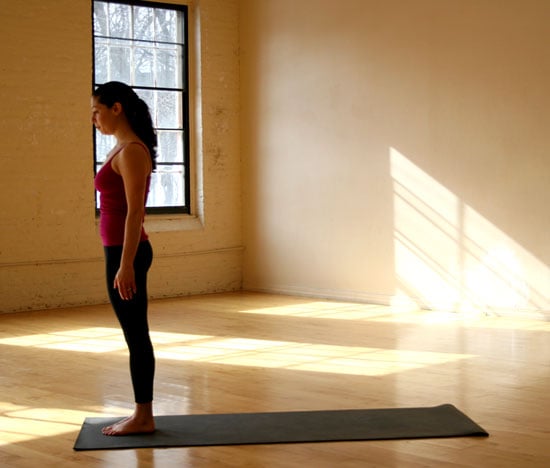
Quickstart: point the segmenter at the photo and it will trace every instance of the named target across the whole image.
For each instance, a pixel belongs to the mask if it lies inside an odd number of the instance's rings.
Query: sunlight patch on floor
[[[170,347],[160,347],[156,352],[157,358],[174,360],[203,362],[241,366],[249,366],[265,368],[271,368],[354,375],[377,376],[457,361],[474,357],[468,354],[446,353],[415,351],[405,351],[377,348],[331,345],[309,344],[294,342],[236,338],[214,338],[190,345],[181,345]]]
[[[394,311],[388,306],[368,304],[349,303],[330,301],[312,301],[312,302],[273,307],[267,307],[242,310],[241,313],[265,315],[284,316],[311,318],[320,318],[346,320],[355,320],[364,321],[394,313]]]
[[[240,313],[259,315],[269,315],[303,318],[345,320],[364,322],[381,322],[426,325],[457,325],[466,328],[511,329],[541,331],[550,331],[550,322],[537,319],[485,316],[474,311],[470,313],[464,312],[460,313],[434,310],[422,310],[415,304],[408,302],[398,301],[392,306],[330,301],[312,301],[312,302],[274,307],[257,308],[241,310]]]
[[[95,327],[91,328],[83,328],[66,331],[55,331],[48,333],[26,335],[15,337],[9,337],[0,339],[0,345],[7,345],[27,347],[34,347],[46,349],[70,351],[94,353],[103,353],[119,351],[126,351],[126,346],[121,330],[114,328]],[[176,333],[153,332],[152,331],[151,337],[155,344],[177,343],[203,339],[205,336],[197,335],[191,335]]]
[[[89,410],[83,411],[58,408],[38,408],[15,405],[7,402],[0,402],[0,446],[5,445],[33,440],[39,437],[54,437],[62,434],[73,433],[79,431],[83,421],[86,417],[95,416],[101,417],[105,415],[99,412]]]
[[[297,370],[357,375],[383,375],[474,357],[467,354],[399,350],[365,347],[317,344],[298,342],[188,334],[155,332],[151,332],[157,359],[164,359],[267,368],[281,368],[289,370]],[[119,330],[108,328],[84,328],[72,331],[54,332],[49,334],[29,335],[0,339],[0,344],[7,345],[90,353],[108,353],[127,354],[126,346]]]
[[[100,353],[115,351],[125,347],[123,340],[121,331],[113,328],[97,327],[91,328],[79,328],[67,331],[54,331],[47,333],[35,334],[4,338],[0,339],[0,344],[5,345],[42,348],[47,349]]]

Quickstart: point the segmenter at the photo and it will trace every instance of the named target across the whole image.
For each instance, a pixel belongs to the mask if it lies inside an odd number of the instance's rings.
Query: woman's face
[[[117,123],[117,118],[118,114],[117,109],[117,103],[112,107],[110,108],[99,102],[98,97],[92,97],[91,103],[92,123],[103,135],[112,135],[115,131]]]

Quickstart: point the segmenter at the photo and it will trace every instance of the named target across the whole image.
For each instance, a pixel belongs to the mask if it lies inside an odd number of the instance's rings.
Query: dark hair
[[[105,105],[110,108],[117,102],[121,104],[127,119],[133,131],[143,142],[147,147],[150,153],[153,171],[156,167],[157,145],[157,136],[153,126],[151,115],[147,105],[135,92],[131,87],[121,82],[115,81],[111,81],[98,86],[93,92],[92,95],[97,98],[100,103]]]

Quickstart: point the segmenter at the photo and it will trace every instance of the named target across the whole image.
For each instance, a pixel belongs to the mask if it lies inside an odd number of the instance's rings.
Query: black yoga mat
[[[468,436],[488,436],[487,432],[452,405],[446,404],[440,406],[420,408],[364,409],[257,413],[184,415],[162,416],[155,417],[157,431],[148,435],[103,436],[101,428],[121,418],[86,418],[74,446],[74,450],[93,450],[230,445],[321,442],[453,437]]]

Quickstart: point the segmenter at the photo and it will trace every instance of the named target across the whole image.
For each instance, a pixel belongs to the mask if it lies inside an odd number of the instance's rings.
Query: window
[[[158,138],[157,168],[152,176],[147,205],[147,213],[189,213],[189,141],[187,67],[187,6],[147,2],[118,0],[118,1],[93,1],[93,48],[94,52],[93,87],[112,80],[128,83],[149,106]],[[96,172],[104,162],[107,154],[114,145],[114,137],[106,136],[94,129],[94,165]],[[96,209],[100,205],[96,196]]]

